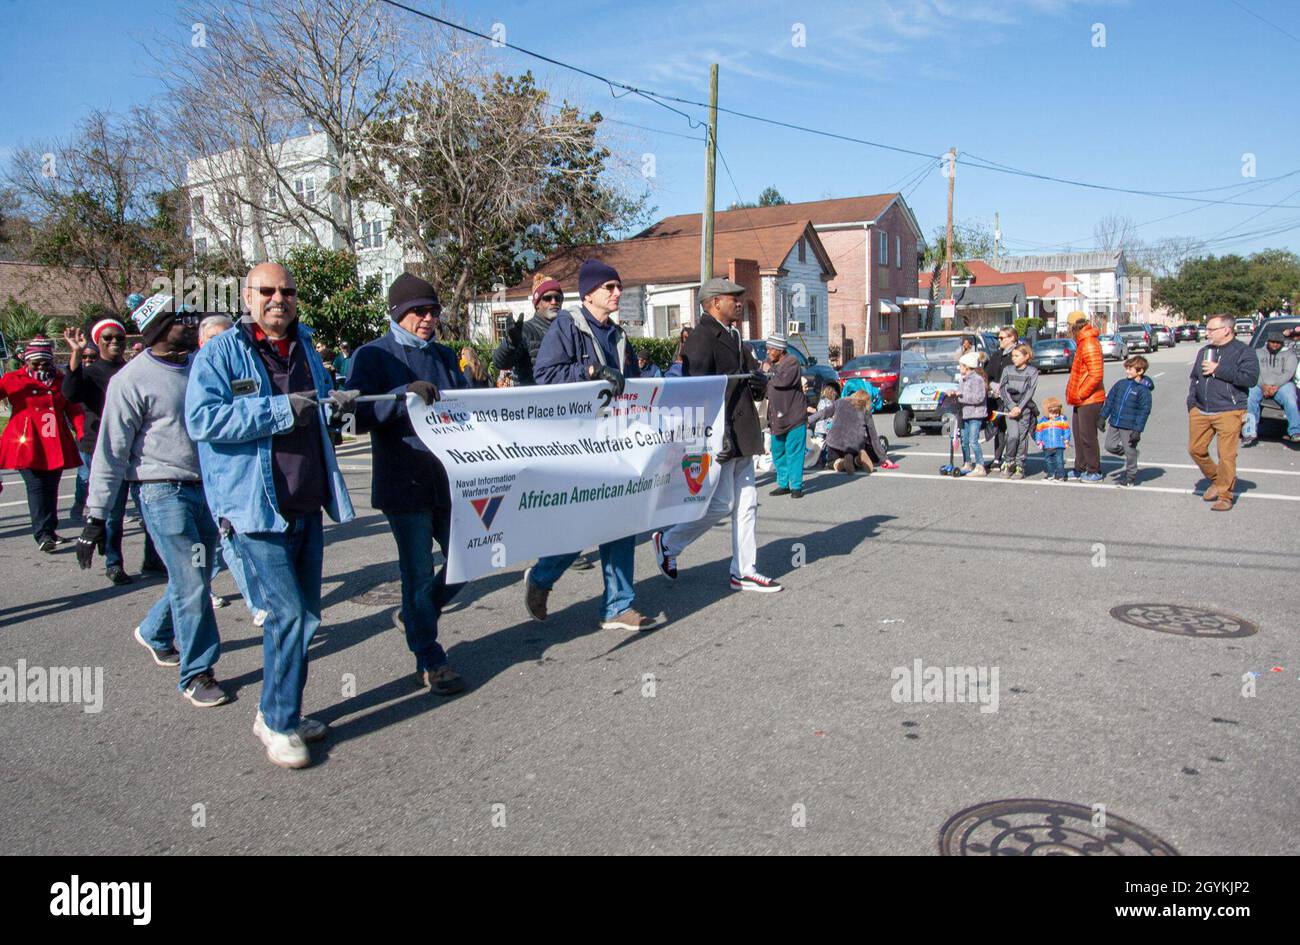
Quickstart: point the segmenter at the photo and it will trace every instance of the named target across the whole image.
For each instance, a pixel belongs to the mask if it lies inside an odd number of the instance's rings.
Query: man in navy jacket
[[[398,550],[403,604],[400,619],[422,683],[439,695],[450,695],[465,689],[463,679],[451,669],[436,635],[442,608],[463,585],[447,585],[445,567],[433,574],[432,544],[436,540],[445,557],[449,537],[451,504],[447,475],[441,463],[420,441],[407,414],[405,394],[414,392],[428,405],[440,398],[440,391],[468,387],[452,349],[432,340],[441,309],[432,284],[405,273],[394,281],[388,292],[390,327],[387,334],[360,347],[352,357],[345,388],[366,395],[391,393],[398,396],[391,402],[356,403],[357,428],[372,437],[372,506],[382,511],[391,526]]]

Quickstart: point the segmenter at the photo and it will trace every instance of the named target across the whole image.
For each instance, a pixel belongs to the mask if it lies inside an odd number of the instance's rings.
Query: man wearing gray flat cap
[[[744,287],[727,279],[715,278],[703,282],[698,295],[703,312],[698,324],[682,347],[682,376],[750,374],[748,378],[733,378],[727,383],[724,447],[716,458],[720,471],[718,486],[704,515],[695,522],[680,524],[653,534],[657,565],[673,581],[677,576],[676,556],[726,514],[732,516],[732,551],[730,587],[734,590],[770,593],[782,590],[781,585],[756,571],[756,538],[757,496],[753,456],[763,453],[763,438],[754,402],[763,398],[768,381],[749,350],[743,346],[737,325],[742,315]]]

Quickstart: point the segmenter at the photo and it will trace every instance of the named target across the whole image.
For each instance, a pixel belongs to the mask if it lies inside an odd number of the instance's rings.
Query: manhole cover
[[[939,839],[940,854],[947,856],[1082,856],[1099,855],[1122,856],[1178,856],[1177,851],[1166,842],[1143,828],[1118,816],[1070,803],[1036,799],[1013,799],[986,803],[963,810],[949,819],[942,828]]]
[[[1231,614],[1175,604],[1155,604],[1147,603],[1120,605],[1109,610],[1111,616],[1122,622],[1158,632],[1205,638],[1229,638],[1251,636],[1259,630],[1254,624]]]
[[[352,597],[353,601],[363,606],[382,607],[400,606],[402,602],[401,585],[400,579],[375,585],[369,589]]]

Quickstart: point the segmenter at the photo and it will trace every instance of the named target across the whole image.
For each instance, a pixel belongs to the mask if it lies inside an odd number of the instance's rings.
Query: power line
[[[1300,42],[1300,38],[1278,25],[1258,14],[1252,11],[1236,0],[1229,0],[1236,6],[1248,14],[1295,41]]]
[[[613,97],[625,97],[614,94],[614,89],[619,88],[684,117],[693,129],[705,123],[672,106],[668,102],[709,109],[706,103],[636,87],[491,36],[393,0],[381,0],[386,4],[447,27],[485,40],[496,46],[508,48],[548,63],[594,79],[607,85]],[[1010,166],[966,152],[963,156],[970,160],[963,162],[968,167],[1095,190],[1199,203],[1251,207],[1272,207],[1272,205],[1234,201],[1216,201],[1190,196],[1190,192],[1165,192],[1101,184],[1044,174]],[[889,151],[940,160],[941,155],[810,127],[724,107],[719,105],[716,111],[736,117],[827,138]],[[1300,209],[1300,205],[1285,205],[1287,209]]]

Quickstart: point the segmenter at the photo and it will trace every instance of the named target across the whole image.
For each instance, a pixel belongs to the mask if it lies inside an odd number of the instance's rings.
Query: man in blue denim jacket
[[[311,330],[297,321],[296,284],[287,269],[266,262],[251,269],[242,296],[247,313],[234,328],[208,342],[195,358],[186,397],[186,425],[198,448],[205,489],[213,515],[236,546],[248,569],[257,575],[268,614],[264,624],[264,679],[260,707],[253,726],[273,764],[298,769],[311,763],[304,741],[317,741],[326,735],[325,724],[301,716],[302,695],[307,675],[307,648],[320,622],[323,545],[322,508],[338,523],[351,521],[354,511],[327,432],[324,404],[331,400],[344,409],[347,395],[335,391],[313,344]]]

